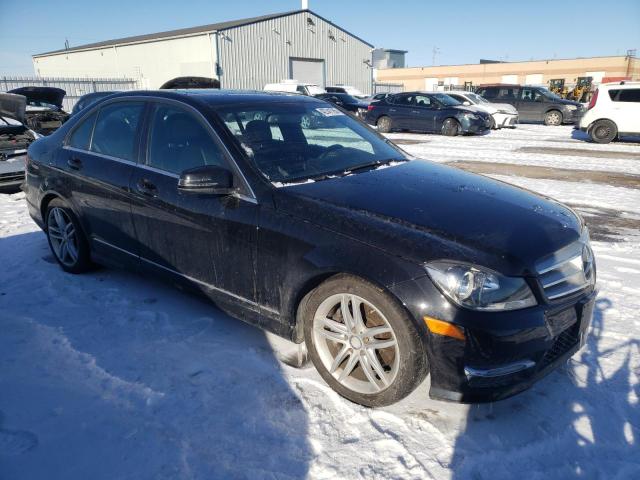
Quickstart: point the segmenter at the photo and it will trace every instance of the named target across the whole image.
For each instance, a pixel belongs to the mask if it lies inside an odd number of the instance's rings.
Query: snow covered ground
[[[22,194],[0,195],[0,480],[45,479],[352,479],[515,479],[640,479],[640,182],[640,145],[629,142],[602,146],[583,142],[570,128],[523,125],[514,131],[499,131],[484,137],[446,137],[404,134],[389,135],[414,155],[479,171],[565,201],[585,215],[593,234],[600,290],[589,344],[565,366],[519,396],[490,405],[466,406],[432,401],[426,396],[427,382],[402,403],[383,409],[365,409],[342,399],[331,391],[311,367],[293,368],[286,361],[292,350],[287,343],[227,316],[203,300],[137,274],[104,269],[81,277],[64,274],[53,261],[44,236],[29,219]]]

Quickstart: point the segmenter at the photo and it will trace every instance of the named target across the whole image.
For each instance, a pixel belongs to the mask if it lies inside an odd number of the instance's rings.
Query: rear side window
[[[620,89],[618,90],[610,90],[609,93],[611,99],[616,102],[640,103],[640,89]]]
[[[94,130],[93,138],[91,144],[91,151],[102,154],[130,161],[136,161],[136,134],[144,107],[143,102],[119,102],[105,106],[100,109]]]
[[[148,165],[172,173],[179,174],[188,169],[208,165],[226,166],[226,162],[221,148],[212,137],[206,128],[190,113],[178,107],[163,105],[158,105],[155,109],[151,126],[148,153]]]
[[[82,120],[72,133],[69,138],[67,145],[76,148],[83,150],[89,150],[90,143],[94,125],[98,113],[94,113]]]
[[[500,88],[498,92],[498,94],[496,98],[506,100],[517,100],[520,92],[520,88],[514,88],[508,87],[510,88]]]
[[[482,88],[477,91],[477,93],[485,98],[489,99],[493,99],[497,97],[498,92],[498,88]]]

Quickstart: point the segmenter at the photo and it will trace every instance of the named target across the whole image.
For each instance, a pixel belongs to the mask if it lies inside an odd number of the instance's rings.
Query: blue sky
[[[479,1],[431,2],[423,0],[408,0],[401,2],[362,0],[310,0],[310,9],[377,46],[410,50],[407,59],[409,66],[431,65],[434,45],[439,49],[435,64],[477,63],[480,58],[512,61],[547,58],[625,54],[627,49],[637,48],[640,55],[640,0],[580,1]],[[33,75],[31,54],[62,48],[67,37],[72,46],[120,37],[173,29],[296,9],[300,8],[300,0],[241,1],[197,0],[157,0],[153,2],[77,0],[55,1],[0,0],[0,74]]]

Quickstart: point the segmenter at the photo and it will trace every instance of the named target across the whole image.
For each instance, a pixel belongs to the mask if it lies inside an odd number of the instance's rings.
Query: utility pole
[[[434,46],[432,50],[432,65],[435,66],[436,55],[440,53],[440,49],[436,46]]]

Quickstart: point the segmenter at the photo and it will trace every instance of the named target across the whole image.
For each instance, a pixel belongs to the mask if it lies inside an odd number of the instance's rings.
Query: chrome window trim
[[[129,160],[111,156],[100,153],[95,152],[65,145],[62,148],[65,150],[75,151],[76,152],[93,155],[102,158],[133,166],[139,165],[136,162]]]
[[[140,256],[112,244],[98,237],[92,236],[92,240],[119,251],[133,257],[141,260],[151,265],[169,272],[185,279],[203,286],[241,301],[274,314],[280,315],[279,311],[270,307],[265,306],[246,298],[229,291],[181,273]]]

